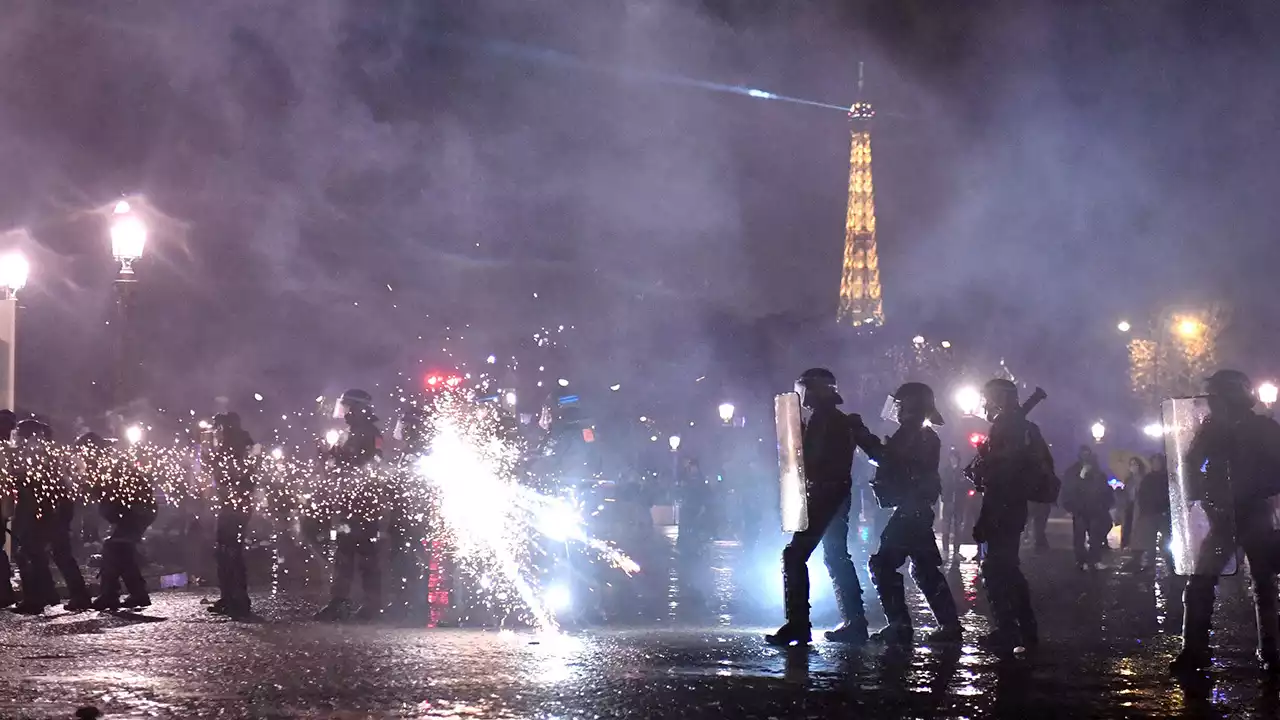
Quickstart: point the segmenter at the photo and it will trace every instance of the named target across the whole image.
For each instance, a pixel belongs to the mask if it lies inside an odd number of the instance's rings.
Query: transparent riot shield
[[[1165,399],[1161,409],[1167,462],[1172,530],[1170,549],[1174,562],[1174,570],[1177,575],[1212,574],[1234,575],[1237,569],[1233,511],[1230,501],[1212,503],[1208,501],[1208,495],[1229,497],[1229,491],[1209,493],[1203,467],[1189,467],[1187,455],[1193,440],[1209,414],[1207,399],[1203,397]]]
[[[800,397],[797,392],[778,394],[775,398],[775,418],[778,448],[782,528],[784,532],[801,532],[808,529],[809,523],[803,453]]]

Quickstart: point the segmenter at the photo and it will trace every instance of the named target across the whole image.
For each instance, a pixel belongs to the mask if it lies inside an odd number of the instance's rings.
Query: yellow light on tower
[[[845,243],[838,315],[838,321],[855,327],[883,325],[884,318],[875,230],[876,221],[872,172],[870,124],[875,115],[871,105],[861,100],[863,85],[862,64],[859,68],[859,101],[852,105],[848,114],[851,125],[850,168],[846,217]]]

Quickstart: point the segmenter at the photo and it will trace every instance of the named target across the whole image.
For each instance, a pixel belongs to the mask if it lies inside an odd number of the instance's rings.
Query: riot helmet
[[[843,399],[839,393],[836,379],[833,373],[825,368],[812,368],[802,373],[795,383],[795,391],[799,394],[802,407],[812,408],[822,404],[839,405],[843,403]]]
[[[937,408],[934,392],[929,385],[918,382],[907,382],[902,385],[887,399],[882,415],[884,419],[894,422],[903,422],[922,423],[926,421],[935,426],[946,424]]]
[[[241,419],[237,412],[224,412],[218,414],[213,417],[212,422],[213,427],[217,429],[228,430],[228,429],[235,430],[241,429]]]
[[[1211,412],[1247,411],[1253,408],[1257,400],[1253,385],[1249,377],[1239,370],[1222,369],[1205,379],[1205,386]]]
[[[15,439],[19,442],[51,442],[53,437],[52,429],[47,423],[35,418],[28,418],[17,423],[14,432]]]
[[[348,416],[363,415],[372,416],[373,406],[372,396],[366,391],[359,389],[351,389],[342,394],[335,406],[334,419],[348,419]]]
[[[74,445],[77,449],[88,448],[96,450],[103,450],[111,448],[111,443],[96,432],[89,431],[82,434],[75,440]]]
[[[984,384],[981,392],[982,396],[982,404],[981,413],[988,421],[992,421],[1001,414],[1017,407],[1018,403],[1018,393],[1016,385],[1012,381],[1002,378],[995,378]]]

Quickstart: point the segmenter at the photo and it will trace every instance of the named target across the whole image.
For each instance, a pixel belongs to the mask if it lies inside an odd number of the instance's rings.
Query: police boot
[[[855,574],[851,583],[848,578],[841,578],[835,583],[834,594],[842,622],[837,628],[824,634],[826,641],[861,645],[868,641],[868,626],[860,592]]]
[[[1170,673],[1175,675],[1200,671],[1212,666],[1212,657],[1209,645],[1212,612],[1215,595],[1215,578],[1204,578],[1194,575],[1187,584],[1184,599],[1183,648],[1169,667]]]
[[[916,582],[923,594],[939,627],[928,635],[928,639],[933,642],[959,642],[962,638],[962,630],[959,620],[958,609],[945,578],[937,568],[929,568],[916,571]]]
[[[794,644],[807,645],[812,641],[808,597],[809,588],[807,569],[803,562],[789,556],[788,549],[784,553],[784,597],[786,617],[786,623],[774,633],[765,636],[766,643],[777,646],[788,646]]]
[[[905,597],[905,591],[901,575],[894,569],[884,567],[874,555],[870,563],[873,579],[877,588],[888,625],[875,633],[869,638],[873,642],[893,645],[900,644],[910,644],[913,638],[913,631],[910,616]]]
[[[1280,648],[1277,643],[1280,638],[1280,610],[1277,606],[1276,580],[1272,578],[1255,578],[1255,606],[1258,634],[1257,657],[1264,671],[1270,674],[1280,674]]]

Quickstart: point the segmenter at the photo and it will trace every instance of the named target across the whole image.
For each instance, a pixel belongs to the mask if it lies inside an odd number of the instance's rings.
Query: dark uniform
[[[214,418],[215,445],[206,452],[205,461],[209,463],[214,478],[218,509],[215,530],[215,551],[220,599],[208,608],[209,612],[235,618],[247,618],[252,615],[247,586],[247,571],[245,559],[246,529],[253,515],[253,472],[251,452],[255,442],[241,426],[237,413],[223,413]]]
[[[14,457],[13,472],[17,486],[17,498],[13,523],[21,573],[23,599],[14,610],[24,614],[41,614],[46,607],[58,604],[58,595],[49,566],[50,557],[64,578],[70,598],[64,608],[69,611],[82,611],[91,608],[91,599],[71,546],[71,529],[75,508],[65,476],[69,469],[57,460],[50,447],[52,433],[47,424],[30,419],[18,423],[15,434],[18,446]]]
[[[869,569],[888,621],[888,626],[875,635],[879,641],[905,644],[911,641],[913,633],[900,567],[910,559],[913,578],[924,596],[940,627],[929,636],[934,641],[952,642],[960,640],[961,632],[956,604],[941,570],[942,560],[933,531],[935,517],[933,507],[942,492],[939,470],[941,443],[935,431],[925,425],[926,419],[934,425],[944,424],[936,408],[933,391],[923,383],[906,383],[894,393],[900,427],[883,446],[869,453],[879,465],[873,485],[880,507],[893,507],[894,511],[881,534],[878,550],[870,559]]]
[[[99,574],[100,594],[93,602],[94,609],[106,611],[150,606],[150,599],[138,559],[138,546],[156,516],[157,508],[154,492],[147,477],[128,460],[116,455],[110,443],[95,433],[87,433],[76,441],[77,451],[99,496],[99,514],[109,525],[109,532],[103,544],[102,563]],[[122,602],[119,596],[122,583],[128,595]]]
[[[786,623],[774,634],[766,636],[766,642],[777,645],[811,642],[811,633],[807,560],[820,543],[823,547],[824,561],[832,580],[843,625],[825,634],[828,640],[858,643],[867,640],[867,627],[860,584],[848,548],[848,539],[852,464],[856,444],[875,440],[857,415],[846,415],[836,407],[844,401],[838,393],[834,376],[828,369],[807,370],[796,383],[804,407],[813,411],[803,427],[803,451],[809,521],[808,529],[794,534],[783,552],[783,571]]]
[[[329,450],[330,468],[341,486],[337,521],[338,529],[330,603],[317,614],[317,619],[328,620],[344,619],[352,614],[351,591],[356,570],[359,566],[365,601],[355,614],[362,619],[375,619],[383,610],[381,576],[378,553],[380,487],[372,473],[373,467],[382,458],[382,436],[373,413],[371,397],[365,391],[351,390],[342,397],[342,416],[348,427],[345,439]]]
[[[997,379],[988,382],[983,389],[987,417],[992,423],[982,455],[981,476],[973,479],[984,497],[974,531],[974,540],[983,546],[982,577],[992,610],[995,629],[985,640],[987,644],[1003,649],[1034,646],[1038,641],[1038,629],[1027,582],[1020,568],[1020,542],[1028,517],[1028,506],[1036,479],[1053,473],[1052,457],[1038,427],[1019,412],[1016,386],[1007,380]]]
[[[1254,401],[1252,382],[1241,372],[1223,369],[1206,380],[1210,414],[1196,434],[1183,463],[1189,474],[1203,469],[1203,475],[1191,477],[1191,500],[1200,502],[1209,520],[1209,534],[1196,555],[1195,572],[1187,582],[1184,597],[1183,649],[1170,667],[1173,672],[1200,670],[1212,664],[1208,638],[1218,577],[1240,547],[1247,557],[1253,588],[1258,634],[1257,658],[1268,672],[1280,672],[1280,658],[1276,578],[1280,545],[1270,499],[1280,493],[1280,423],[1252,412]]]

